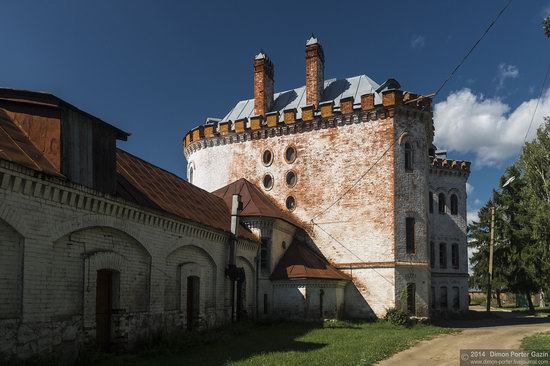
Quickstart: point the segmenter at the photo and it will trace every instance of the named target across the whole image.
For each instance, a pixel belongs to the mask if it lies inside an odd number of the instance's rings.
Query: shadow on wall
[[[347,318],[356,319],[373,319],[378,318],[368,303],[353,282],[349,282],[345,289],[344,304],[344,313]]]

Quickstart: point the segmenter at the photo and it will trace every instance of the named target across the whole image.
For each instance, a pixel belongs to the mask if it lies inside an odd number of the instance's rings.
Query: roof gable
[[[295,237],[292,243],[279,261],[270,277],[271,280],[282,280],[299,279],[301,278],[342,280],[349,281],[350,277],[337,269],[333,266],[323,257],[312,249],[303,241]]]

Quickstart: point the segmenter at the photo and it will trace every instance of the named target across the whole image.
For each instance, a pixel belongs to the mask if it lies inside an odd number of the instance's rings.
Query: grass
[[[550,332],[543,332],[524,338],[521,344],[521,348],[528,351],[547,351],[550,355]],[[544,360],[550,361],[550,357],[544,358]],[[536,358],[540,360],[542,358]]]
[[[134,355],[128,354],[102,360],[95,359],[92,363],[106,366],[137,365],[230,365],[234,366],[275,365],[279,366],[290,365],[369,365],[410,347],[420,340],[430,338],[442,334],[455,332],[455,330],[427,325],[419,325],[409,328],[395,326],[382,321],[369,323],[336,322],[314,323],[295,323],[287,322],[261,325],[255,324],[238,325],[194,334],[184,333],[163,340]]]

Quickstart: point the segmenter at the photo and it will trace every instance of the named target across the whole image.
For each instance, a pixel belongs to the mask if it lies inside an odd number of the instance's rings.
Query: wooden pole
[[[486,311],[490,313],[491,301],[491,288],[492,284],[493,264],[493,257],[494,237],[495,215],[495,209],[494,204],[491,208],[491,216],[490,239],[489,253],[488,274],[487,298],[487,304]]]

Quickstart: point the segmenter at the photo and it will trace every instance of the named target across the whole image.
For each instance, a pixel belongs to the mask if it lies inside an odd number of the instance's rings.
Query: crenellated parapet
[[[205,148],[279,136],[306,132],[378,120],[393,117],[397,114],[409,118],[432,121],[431,98],[417,96],[417,95],[399,90],[388,90],[380,93],[382,103],[375,104],[375,93],[361,95],[361,103],[354,103],[354,97],[342,98],[338,106],[332,101],[320,103],[318,107],[314,105],[308,105],[300,108],[300,115],[297,108],[270,112],[263,115],[256,115],[249,118],[241,118],[234,121],[223,121],[202,125],[193,129],[186,134],[183,143],[186,159],[195,151]]]
[[[430,173],[435,174],[449,174],[456,173],[462,175],[469,176],[471,163],[470,161],[455,160],[435,157],[430,162]]]

